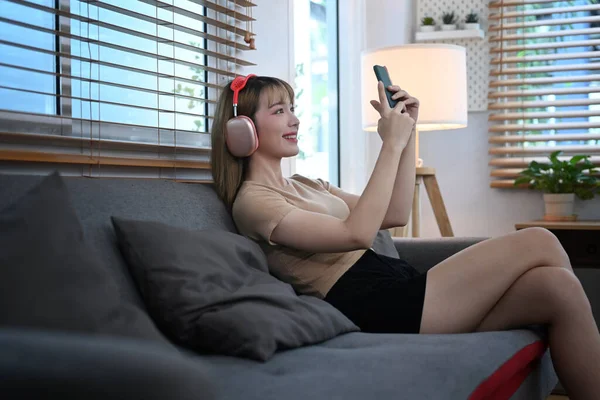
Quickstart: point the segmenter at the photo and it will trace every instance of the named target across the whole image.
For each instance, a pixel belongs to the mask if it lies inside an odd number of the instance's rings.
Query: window
[[[492,65],[490,79],[489,104],[491,127],[490,148],[492,171],[492,187],[512,187],[516,175],[533,160],[545,162],[549,154],[557,150],[563,150],[563,159],[568,159],[575,154],[591,155],[591,162],[600,165],[600,69],[600,4],[598,0],[545,1],[541,0],[498,0],[490,4],[490,18],[489,41],[491,45]]]
[[[337,105],[338,87],[337,0],[294,0],[294,62],[296,70],[295,86],[296,94],[296,113],[300,120],[299,142],[300,152],[296,159],[296,172],[312,178],[321,178],[329,181],[333,184],[339,185],[338,109]]]
[[[253,65],[239,58],[238,52],[250,49],[243,41],[250,18],[248,11],[254,4],[246,0],[146,0],[142,1],[124,0],[42,0],[32,1],[15,0],[3,3],[0,12],[0,134],[9,145],[0,150],[0,159],[24,163],[57,161],[59,165],[102,168],[102,175],[121,175],[172,178],[186,180],[210,180],[209,157],[211,112],[223,83],[236,75],[237,65]]]
[[[55,42],[53,34],[33,30],[21,25],[13,25],[4,19],[19,21],[19,17],[30,11],[27,6],[5,2],[0,11],[0,16],[4,18],[0,22],[0,108],[6,110],[23,111],[46,114],[54,114],[56,110],[56,99],[54,95],[57,91],[56,80],[54,76],[56,72],[56,60],[53,54]],[[54,30],[54,16],[50,14],[37,10],[28,14],[27,23],[50,31]],[[37,1],[37,3],[48,7],[52,7],[54,0]],[[35,92],[48,93],[48,95],[35,94]],[[43,50],[38,52],[33,49]]]

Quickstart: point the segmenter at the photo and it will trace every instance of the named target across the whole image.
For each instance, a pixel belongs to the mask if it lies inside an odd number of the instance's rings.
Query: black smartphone
[[[400,100],[393,100],[392,97],[393,93],[389,91],[388,87],[392,85],[387,68],[385,66],[376,65],[375,64],[373,68],[378,81],[382,81],[385,89],[386,96],[388,100],[388,103],[391,108],[394,108],[399,101]]]

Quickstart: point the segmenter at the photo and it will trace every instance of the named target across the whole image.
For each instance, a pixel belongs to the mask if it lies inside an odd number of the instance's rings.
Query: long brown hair
[[[223,89],[217,104],[211,131],[211,167],[215,190],[230,212],[238,190],[245,179],[248,167],[249,157],[239,158],[232,155],[227,148],[225,138],[225,126],[227,121],[233,117],[233,93],[230,80]],[[276,77],[253,77],[248,80],[246,86],[240,92],[238,100],[238,115],[244,115],[250,117],[256,125],[255,115],[258,109],[260,96],[263,90],[269,90],[269,104],[274,99],[281,100],[277,97],[287,96],[290,102],[294,103],[294,92],[291,86],[286,82]]]

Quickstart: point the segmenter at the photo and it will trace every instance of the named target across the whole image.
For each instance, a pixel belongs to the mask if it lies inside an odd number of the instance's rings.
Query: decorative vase
[[[573,214],[575,194],[574,193],[558,194],[552,194],[544,193],[543,195],[545,206],[545,212],[544,219],[551,221],[573,221],[577,219],[577,215]]]
[[[480,24],[478,23],[465,23],[464,25],[464,29],[469,30],[478,30],[480,28]]]
[[[456,30],[456,24],[443,24],[441,27],[442,30],[445,31],[452,31]]]
[[[436,27],[434,26],[436,25],[423,25],[420,27],[420,31],[423,32],[434,32]]]

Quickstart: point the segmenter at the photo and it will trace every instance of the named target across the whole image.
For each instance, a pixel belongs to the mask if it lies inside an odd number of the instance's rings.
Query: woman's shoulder
[[[241,207],[246,207],[252,204],[259,203],[262,207],[266,201],[267,202],[274,200],[279,200],[284,197],[276,188],[260,183],[252,181],[244,181],[240,187],[233,202],[233,209]]]
[[[238,222],[245,218],[249,213],[253,213],[260,207],[259,204],[264,204],[265,198],[269,196],[265,189],[259,186],[250,185],[243,183],[240,187],[233,202],[231,211],[234,221]]]
[[[244,181],[241,185],[237,193],[234,201],[234,205],[237,203],[249,201],[258,197],[262,197],[267,196],[272,192],[267,185],[257,184],[253,182]]]
[[[313,179],[299,174],[293,174],[289,179],[309,186],[318,189],[326,189],[325,185],[323,180],[318,178],[317,179]]]
[[[276,201],[290,198],[298,195],[301,186],[305,193],[306,187],[321,192],[328,191],[321,179],[312,179],[296,173],[287,179],[289,183],[286,187],[280,188],[273,187],[269,185],[254,181],[244,181],[240,187],[233,204],[234,208],[242,204],[254,203],[259,202],[262,204],[271,200]]]

